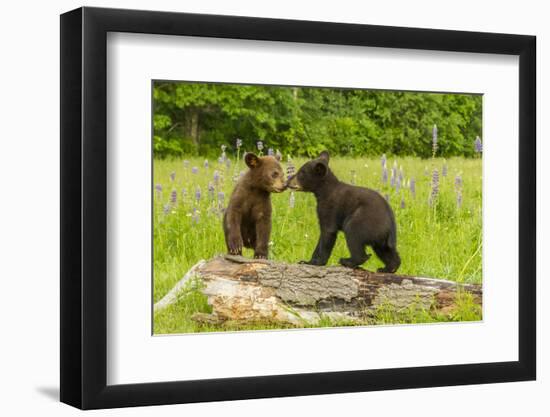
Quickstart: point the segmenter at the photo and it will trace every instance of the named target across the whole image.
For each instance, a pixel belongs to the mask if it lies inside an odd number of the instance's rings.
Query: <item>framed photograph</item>
[[[61,401],[83,409],[165,404],[533,380],[536,375],[536,343],[535,40],[533,36],[83,7],[61,15]]]

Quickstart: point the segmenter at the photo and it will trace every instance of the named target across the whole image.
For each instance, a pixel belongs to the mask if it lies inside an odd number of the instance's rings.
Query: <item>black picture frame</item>
[[[105,408],[351,392],[533,380],[536,376],[536,84],[536,38],[532,36],[274,19],[83,7],[61,15],[61,268],[61,353],[61,401],[82,409]],[[106,41],[108,32],[121,32],[329,44],[515,55],[519,56],[519,294],[519,361],[506,362],[264,376],[120,385],[106,385],[107,369],[107,182]]]

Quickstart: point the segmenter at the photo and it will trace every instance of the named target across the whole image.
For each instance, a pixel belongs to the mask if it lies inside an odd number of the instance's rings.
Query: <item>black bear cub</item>
[[[254,258],[267,258],[271,227],[271,215],[272,211],[270,193],[284,191],[286,187],[282,168],[278,160],[271,156],[259,157],[252,153],[246,153],[245,162],[250,169],[239,181],[233,191],[223,219],[223,226],[226,244],[228,253],[235,255],[242,255],[242,247],[254,249]]]
[[[319,241],[308,264],[317,265],[326,265],[335,243],[338,231],[344,231],[347,244],[351,257],[339,259],[341,264],[348,267],[358,267],[368,260],[371,255],[365,252],[365,247],[370,246],[386,266],[378,272],[396,272],[401,262],[396,246],[396,225],[393,212],[387,201],[376,191],[366,188],[350,185],[339,181],[329,168],[329,153],[324,150],[317,159],[308,162],[301,167],[297,174],[288,179],[287,186],[294,190],[311,192],[315,195],[317,202],[317,212],[320,229],[320,236]]]

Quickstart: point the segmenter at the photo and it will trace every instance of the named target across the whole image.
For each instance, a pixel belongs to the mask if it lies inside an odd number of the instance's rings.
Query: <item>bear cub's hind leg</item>
[[[365,253],[365,246],[361,239],[357,236],[354,236],[352,233],[348,232],[345,235],[347,245],[350,252],[351,256],[350,258],[341,258],[339,262],[341,265],[352,268],[355,268],[360,266],[368,260],[372,255]]]

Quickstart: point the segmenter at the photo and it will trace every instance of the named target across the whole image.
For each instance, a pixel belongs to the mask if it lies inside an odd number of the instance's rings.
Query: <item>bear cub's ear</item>
[[[249,152],[245,154],[245,162],[248,167],[252,169],[260,165],[261,162],[259,157],[254,154],[254,153]]]
[[[328,151],[322,151],[319,156],[320,159],[325,159],[328,163],[329,159],[329,155]]]
[[[326,174],[328,169],[327,164],[324,160],[323,160],[316,162],[313,168],[314,174],[320,177],[324,177]]]

